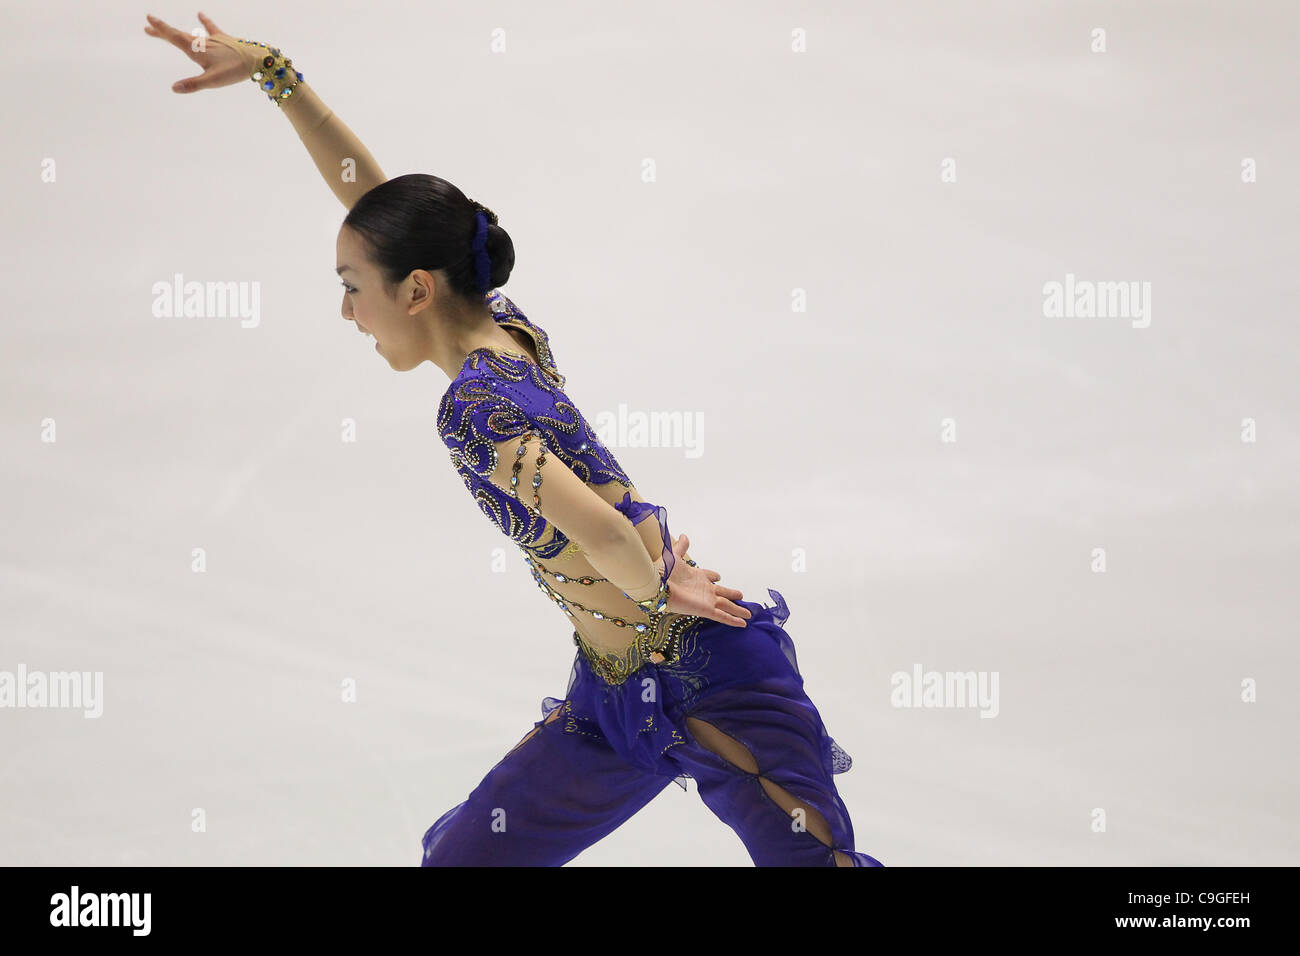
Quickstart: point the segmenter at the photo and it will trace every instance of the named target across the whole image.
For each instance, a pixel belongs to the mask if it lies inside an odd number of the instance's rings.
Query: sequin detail
[[[660,629],[663,633],[640,637],[619,652],[599,650],[589,645],[576,630],[573,634],[573,640],[594,671],[612,686],[621,684],[643,667],[649,665],[671,668],[681,660],[684,645],[705,619],[690,615],[681,615]]]
[[[546,332],[532,322],[498,289],[484,297],[497,324],[526,331],[535,345],[538,362],[519,350],[487,346],[472,350],[441,399],[436,423],[452,462],[481,511],[520,548],[537,584],[579,626],[582,618],[633,631],[640,646],[631,648],[603,671],[616,679],[621,669],[647,659],[656,664],[666,658],[648,643],[672,638],[664,622],[680,616],[642,610],[630,598],[616,599],[617,610],[567,598],[547,583],[546,574],[560,583],[612,583],[593,574],[572,576],[547,571],[535,562],[580,553],[581,549],[540,513],[544,490],[543,466],[553,456],[589,486],[617,482],[626,489],[633,485],[614,456],[562,389],[565,379],[557,370]],[[506,446],[514,451],[507,488],[494,484]]]
[[[495,288],[486,294],[485,300],[497,324],[507,328],[515,328],[524,331],[533,341],[543,370],[554,383],[557,388],[563,388],[566,380],[558,371],[550,345],[547,333],[540,327],[531,322],[523,312],[506,296]]]
[[[621,628],[629,627],[639,634],[648,634],[658,631],[663,614],[660,612],[647,615],[642,609],[637,609],[637,618],[631,621],[595,608],[589,608],[575,600],[567,597],[550,586],[542,576],[540,568],[525,549],[523,555],[531,570],[535,581],[542,590],[567,614],[574,618],[573,609],[580,610],[591,615],[595,619],[607,622]],[[594,583],[597,579],[587,578],[585,583]]]
[[[267,95],[269,101],[278,106],[293,95],[296,87],[304,78],[302,72],[292,69],[292,59],[283,56],[279,49],[262,42],[232,37],[235,43],[258,46],[268,51],[267,55],[262,57],[260,63],[261,69],[256,69],[250,74],[251,78]],[[286,79],[291,73],[294,79],[292,83],[288,83]],[[282,60],[282,65],[276,66],[278,60]],[[270,70],[272,75],[267,77]]]

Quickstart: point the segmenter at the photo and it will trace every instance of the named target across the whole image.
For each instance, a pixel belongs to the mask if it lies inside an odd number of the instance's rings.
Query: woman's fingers
[[[204,81],[212,79],[205,73],[191,77],[185,78],[176,82],[172,86],[173,91],[180,93],[190,93],[207,88],[213,84]]]
[[[731,601],[725,599],[720,601],[718,606],[723,612],[736,617],[747,620],[752,616],[751,612],[747,609],[740,606]]]
[[[199,11],[198,18],[205,29],[210,35],[215,35],[224,33],[212,20],[203,13]]]
[[[715,620],[737,627],[743,627],[747,626],[746,621],[736,616],[721,610],[715,610],[715,612],[711,617]]]
[[[741,591],[733,588],[719,586],[715,588],[715,594],[722,598],[728,599],[732,601],[737,601],[742,599],[743,595]]]
[[[722,575],[717,571],[696,566],[695,570],[701,573],[714,585],[713,589],[715,605],[711,612],[706,614],[710,619],[737,626],[745,626],[746,621],[752,616],[752,612],[736,603],[743,599],[743,593],[738,589],[718,585]],[[673,543],[673,550],[679,558],[685,554],[689,545],[689,538],[684,533],[679,535]]]
[[[146,16],[154,31],[152,34],[160,37],[188,54],[192,54],[191,44],[194,38],[192,34],[183,33],[160,19],[151,15]]]
[[[172,91],[179,93],[188,93],[230,85],[244,77],[243,63],[244,59],[234,43],[205,15],[200,14],[200,18],[208,34],[205,40],[217,40],[210,46],[205,45],[202,51],[194,50],[196,35],[180,31],[154,15],[146,15],[150,25],[145,27],[146,33],[163,39],[185,52],[187,56],[203,68],[203,73],[181,79],[172,84]]]

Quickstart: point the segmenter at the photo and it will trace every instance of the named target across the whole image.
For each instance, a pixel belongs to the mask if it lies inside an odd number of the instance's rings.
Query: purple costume
[[[562,865],[614,830],[672,783],[694,779],[703,802],[739,836],[756,865],[833,866],[837,850],[858,866],[884,865],[855,848],[850,817],[832,777],[851,768],[851,759],[828,734],[813,703],[804,692],[792,640],[782,627],[790,613],[782,594],[769,588],[773,606],[740,601],[753,615],[744,628],[690,615],[677,615],[664,635],[644,634],[646,618],[629,599],[589,608],[572,595],[573,586],[606,579],[553,573],[540,563],[579,549],[523,501],[488,480],[497,463],[495,443],[531,433],[591,487],[618,481],[622,489],[634,486],[564,391],[545,332],[495,289],[486,297],[498,324],[526,332],[533,340],[540,366],[520,352],[486,347],[472,351],[440,402],[436,424],[457,469],[483,513],[520,547],[537,583],[580,627],[588,617],[627,626],[626,654],[598,650],[574,630],[575,655],[564,699],[546,697],[533,731],[490,770],[467,799],[442,815],[424,834],[422,865]],[[703,720],[746,747],[758,772],[742,769],[695,740],[686,718]],[[633,524],[656,517],[668,573],[673,559],[665,509],[624,495],[615,505]],[[802,824],[809,808],[825,819],[833,837],[830,847]],[[777,804],[759,778],[765,778],[796,800],[795,810]],[[570,590],[567,595],[546,581],[548,575]]]

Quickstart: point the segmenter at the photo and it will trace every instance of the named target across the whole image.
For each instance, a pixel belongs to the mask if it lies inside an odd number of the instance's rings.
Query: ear
[[[442,276],[423,269],[416,269],[408,276],[412,283],[409,297],[408,314],[413,315],[429,307],[435,299],[440,287],[440,283],[444,281]]]

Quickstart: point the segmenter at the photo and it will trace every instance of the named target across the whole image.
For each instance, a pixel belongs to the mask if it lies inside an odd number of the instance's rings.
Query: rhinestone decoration
[[[518,480],[519,472],[522,466],[522,457],[527,451],[527,442],[536,437],[539,442],[539,455],[535,462],[536,470],[532,483],[534,490],[533,498],[534,502],[531,507],[524,501],[525,505],[534,516],[540,517],[540,498],[537,491],[542,483],[541,468],[545,463],[546,449],[545,441],[540,433],[531,429],[520,436],[520,444],[516,452],[516,460],[513,465],[512,474],[510,479],[511,489],[518,499]]]
[[[644,636],[633,642],[621,652],[602,652],[588,645],[576,630],[573,635],[575,644],[597,674],[609,684],[616,685],[621,684],[647,664],[670,668],[681,659],[683,644],[704,619],[687,615],[674,620],[668,627],[665,640],[653,643]]]
[[[526,549],[521,549],[525,561],[529,566],[535,581],[544,592],[570,616],[574,616],[571,607],[593,615],[596,619],[608,621],[618,627],[629,627],[639,634],[650,633],[658,629],[663,613],[652,612],[648,613],[649,622],[630,621],[593,608],[589,608],[570,598],[566,598],[563,594],[548,585],[542,576],[533,558]]]
[[[666,587],[640,605],[587,565],[565,572],[552,570],[539,563],[581,553],[581,548],[540,514],[541,473],[551,454],[590,487],[615,481],[630,489],[631,481],[582,415],[562,391],[564,377],[557,370],[545,331],[531,322],[499,289],[485,295],[485,302],[496,324],[528,334],[535,348],[536,358],[516,349],[486,346],[471,350],[439,404],[436,424],[454,465],[480,509],[505,535],[514,540],[538,588],[574,622],[574,644],[605,682],[617,685],[646,664],[671,668],[681,655],[681,640],[705,618],[666,611]],[[608,597],[578,601],[558,588],[607,586]],[[631,640],[613,652],[602,645],[620,645],[619,639],[605,639],[605,633],[626,633]],[[599,621],[600,628],[582,628],[582,621]],[[533,455],[528,447],[535,438],[539,442]],[[532,458],[532,475],[527,475],[528,458]]]
[[[292,96],[297,85],[304,80],[303,74],[292,69],[292,60],[282,56],[281,51],[262,42],[236,38],[231,38],[240,43],[258,46],[266,50],[268,54],[260,60],[261,69],[254,70],[250,78],[266,93],[269,100],[278,106]],[[291,73],[293,78],[291,82],[286,83]]]

